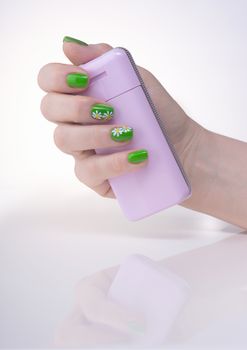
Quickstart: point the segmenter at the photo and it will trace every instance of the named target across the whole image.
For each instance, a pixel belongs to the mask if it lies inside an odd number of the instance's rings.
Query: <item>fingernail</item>
[[[114,112],[114,108],[108,105],[104,104],[94,104],[91,109],[91,117],[98,120],[110,120],[113,116]]]
[[[139,163],[144,161],[148,158],[148,154],[147,150],[141,149],[143,150],[139,150],[132,152],[131,151],[128,155],[128,161],[131,163]]]
[[[115,127],[111,129],[111,136],[112,140],[119,142],[123,142],[132,139],[133,135],[133,128],[127,126],[123,126],[121,127]]]
[[[82,41],[69,36],[65,36],[63,39],[63,42],[70,42],[78,44],[84,46],[88,46],[88,44]]]
[[[88,80],[89,80],[87,75],[82,73],[76,72],[75,73],[71,73],[67,75],[66,80],[67,83],[69,87],[76,88],[83,88],[87,86],[88,84]]]

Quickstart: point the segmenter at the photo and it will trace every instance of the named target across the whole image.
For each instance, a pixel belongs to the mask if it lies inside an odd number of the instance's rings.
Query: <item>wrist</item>
[[[226,136],[211,132],[188,117],[180,107],[168,96],[160,107],[159,114],[165,116],[166,128],[169,138],[178,156],[191,185],[192,195],[180,205],[215,217],[246,229],[247,227],[247,205],[246,207],[247,193],[246,181],[247,175],[247,163],[245,163],[247,146],[246,142],[236,140]]]
[[[210,199],[211,192],[213,189],[217,180],[217,169],[218,157],[215,151],[215,134],[212,132],[206,129],[192,120],[190,120],[189,130],[186,142],[183,146],[184,147],[180,154],[180,158],[186,174],[191,185],[192,193],[191,197],[182,203],[183,206],[197,211],[206,212],[206,204]]]

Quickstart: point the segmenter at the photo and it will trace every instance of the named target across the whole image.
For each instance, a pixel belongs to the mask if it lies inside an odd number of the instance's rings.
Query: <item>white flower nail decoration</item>
[[[117,137],[121,135],[123,132],[123,128],[121,127],[119,128],[114,128],[112,131],[113,136],[117,136]]]
[[[92,117],[95,119],[98,119],[99,120],[103,118],[102,114],[100,113],[102,112],[100,112],[96,110],[96,111],[92,113]]]
[[[112,118],[113,113],[111,112],[113,111],[108,111],[104,113],[104,117],[105,119],[109,119]]]

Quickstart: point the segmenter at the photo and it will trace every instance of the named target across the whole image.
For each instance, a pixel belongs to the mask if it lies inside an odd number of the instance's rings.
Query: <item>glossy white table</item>
[[[44,191],[39,190],[26,191],[1,191],[0,254],[1,295],[0,302],[0,348],[49,348],[52,341],[53,332],[58,322],[66,315],[72,304],[74,287],[78,280],[89,274],[113,265],[118,265],[126,255],[134,253],[143,254],[157,260],[212,243],[238,233],[242,230],[205,215],[177,206],[157,214],[147,219],[134,223],[126,221],[121,212],[116,201],[102,198],[91,192],[67,193],[60,190]],[[222,324],[215,324],[182,343],[171,344],[171,348],[185,349],[211,348],[216,347],[240,349],[247,344],[246,331],[247,314],[244,319],[230,320],[226,319]]]

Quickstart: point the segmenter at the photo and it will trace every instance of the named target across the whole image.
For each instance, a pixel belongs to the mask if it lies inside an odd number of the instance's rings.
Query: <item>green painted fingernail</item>
[[[88,80],[89,80],[87,75],[82,73],[76,72],[74,73],[69,73],[66,78],[66,81],[69,87],[76,88],[83,88],[87,86],[88,84]]]
[[[123,127],[115,127],[112,129],[111,130],[111,138],[115,141],[122,142],[130,140],[133,136],[133,128],[125,126],[121,126]]]
[[[114,112],[114,108],[108,105],[99,103],[98,104],[94,104],[91,109],[91,117],[98,120],[110,120],[113,116]]]
[[[88,44],[82,41],[69,36],[65,36],[63,39],[63,42],[69,42],[74,43],[85,46],[88,46]]]
[[[142,150],[138,150],[130,153],[128,155],[128,161],[131,163],[139,163],[144,161],[148,158],[148,154],[147,150],[143,149]]]

